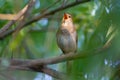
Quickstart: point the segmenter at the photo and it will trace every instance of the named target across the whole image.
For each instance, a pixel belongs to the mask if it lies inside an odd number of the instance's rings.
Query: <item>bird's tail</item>
[[[69,76],[72,72],[73,61],[67,61],[66,64],[66,71]]]

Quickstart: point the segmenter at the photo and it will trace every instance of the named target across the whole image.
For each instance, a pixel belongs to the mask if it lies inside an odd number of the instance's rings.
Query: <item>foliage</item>
[[[88,51],[88,52],[94,49],[98,49],[108,44],[109,48],[102,52],[95,55],[89,56],[85,58],[77,60],[74,60],[74,63],[72,71],[72,77],[74,77],[74,80],[119,80],[119,58],[120,48],[119,50],[120,38],[119,36],[120,32],[120,27],[119,29],[120,23],[120,14],[120,0],[95,0],[85,3],[81,4],[71,8],[66,9],[55,14],[44,18],[35,23],[31,24],[27,27],[23,28],[17,36],[15,39],[12,35],[7,37],[2,40],[0,40],[0,57],[4,59],[13,57],[23,59],[34,59],[47,58],[61,55],[61,50],[57,47],[56,42],[56,32],[61,23],[62,16],[64,12],[68,12],[68,13],[72,14],[73,18],[78,34],[79,41],[78,42],[78,53],[81,54],[80,52],[83,51]],[[37,78],[41,78],[39,80],[51,80],[51,78],[47,79],[46,78],[47,76],[40,73],[21,71],[11,71],[7,73],[8,72],[4,71],[0,72],[0,76],[3,74],[9,75],[18,80],[38,80]],[[33,17],[32,15],[38,15],[45,11],[46,8],[46,12],[49,11],[56,9],[56,7],[62,7],[63,2],[62,0],[58,0],[58,3],[54,4],[55,0],[37,0],[37,2],[34,8],[31,17]],[[0,3],[0,13],[15,13],[21,9],[27,2],[29,0],[16,0],[16,3],[12,0],[1,0]],[[64,63],[56,65],[52,65],[49,67],[56,69],[61,72],[65,72]],[[3,20],[5,21],[1,20],[0,23],[0,27],[1,27],[7,23],[9,21]],[[3,77],[0,77],[0,79],[5,80],[7,79]],[[72,2],[74,0],[68,0],[68,3]],[[11,29],[15,27],[15,25],[14,24],[11,28]],[[8,64],[3,62],[0,66],[4,64]],[[21,5],[17,5],[15,4],[20,4]],[[0,68],[2,70],[4,68]]]

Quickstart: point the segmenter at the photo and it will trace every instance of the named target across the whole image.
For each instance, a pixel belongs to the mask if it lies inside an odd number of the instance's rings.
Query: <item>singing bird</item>
[[[58,29],[56,36],[57,40],[58,47],[61,49],[64,54],[75,53],[77,49],[77,41],[78,41],[76,29],[73,23],[73,21],[71,15],[67,13],[64,13],[64,14],[61,25]],[[67,66],[69,66],[69,63],[67,63]]]
[[[76,29],[73,23],[71,15],[67,13],[64,13],[63,20],[62,18],[62,23],[57,32],[57,36],[56,34],[57,39],[57,43],[59,47],[63,52],[65,54],[73,52],[76,52],[77,48],[77,34]]]

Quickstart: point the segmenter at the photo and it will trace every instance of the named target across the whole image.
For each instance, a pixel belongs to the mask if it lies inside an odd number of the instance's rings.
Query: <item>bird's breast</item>
[[[75,38],[76,34],[73,32],[74,33],[70,33],[68,30],[64,29],[66,30],[62,30],[58,33],[57,37],[57,41],[58,45],[62,50],[63,52],[67,53],[76,51],[76,44],[77,46],[76,41],[76,36]]]

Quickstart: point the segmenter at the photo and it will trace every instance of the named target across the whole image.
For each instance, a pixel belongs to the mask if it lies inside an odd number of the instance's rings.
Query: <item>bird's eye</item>
[[[71,18],[71,16],[68,17]]]

